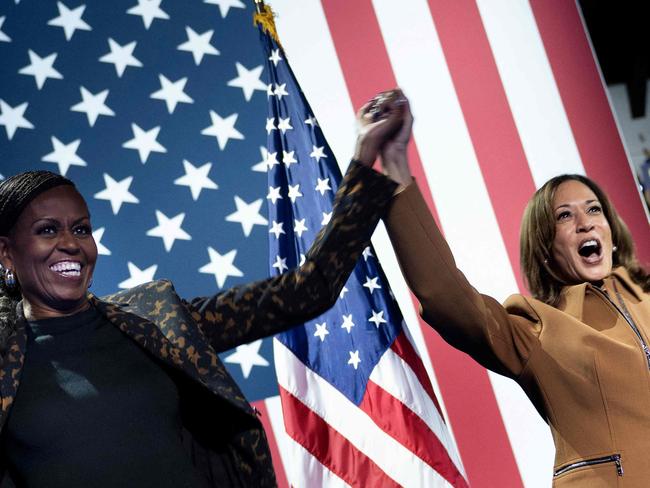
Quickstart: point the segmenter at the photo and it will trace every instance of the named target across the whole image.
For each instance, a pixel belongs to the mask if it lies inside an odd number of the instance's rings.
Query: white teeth
[[[80,272],[78,271],[72,270],[70,271],[64,271],[59,273],[62,275],[68,277],[76,277],[80,276]]]
[[[592,239],[593,240],[586,241],[580,245],[580,249],[584,248],[586,246],[597,246],[597,241]]]
[[[67,276],[76,276],[80,275],[81,265],[79,262],[67,261],[63,261],[54,264],[50,266],[50,269],[56,272],[61,273]]]

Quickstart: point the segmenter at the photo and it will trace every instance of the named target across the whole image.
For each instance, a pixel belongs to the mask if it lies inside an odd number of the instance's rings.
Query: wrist
[[[353,159],[366,166],[372,166],[376,160],[377,154],[376,149],[368,148],[366,143],[359,139],[356,145],[353,157]]]
[[[385,168],[385,174],[392,179],[392,180],[400,185],[400,187],[405,187],[411,184],[413,180],[411,173],[407,169],[406,171],[397,169],[392,171]]]

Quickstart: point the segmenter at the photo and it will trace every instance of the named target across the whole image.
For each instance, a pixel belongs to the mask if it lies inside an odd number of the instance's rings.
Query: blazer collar
[[[611,277],[624,286],[635,299],[639,301],[643,300],[644,296],[644,292],[640,286],[632,280],[626,268],[619,266],[613,270]]]
[[[562,291],[562,301],[560,308],[567,313],[582,321],[584,303],[587,290],[591,290],[595,287],[589,283],[585,282],[577,285],[565,286]],[[643,293],[640,286],[632,281],[627,270],[624,267],[620,266],[613,270],[609,277],[605,279],[606,286],[614,280],[619,284],[626,288],[630,293],[634,297],[639,301],[643,299]]]

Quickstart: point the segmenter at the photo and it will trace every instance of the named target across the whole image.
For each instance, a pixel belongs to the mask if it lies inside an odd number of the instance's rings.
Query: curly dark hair
[[[75,186],[72,181],[58,174],[43,170],[39,171],[29,171],[17,174],[6,179],[0,183],[0,237],[9,237],[16,222],[27,205],[39,195],[44,192],[57,186],[66,185]],[[16,318],[16,306],[21,297],[20,290],[18,284],[10,289],[5,285],[5,269],[0,262],[0,350],[3,350],[7,340],[15,328]]]
[[[555,236],[555,222],[552,204],[557,189],[564,182],[572,180],[585,184],[594,193],[602,206],[604,214],[611,228],[613,243],[617,246],[617,250],[613,255],[613,267],[623,266],[628,272],[633,281],[640,285],[646,292],[650,291],[650,276],[639,263],[635,253],[632,237],[628,229],[604,191],[592,180],[582,175],[566,174],[552,178],[537,190],[527,205],[521,225],[520,240],[521,267],[531,293],[533,297],[554,306],[559,302],[561,290],[566,284],[554,268],[551,249]]]

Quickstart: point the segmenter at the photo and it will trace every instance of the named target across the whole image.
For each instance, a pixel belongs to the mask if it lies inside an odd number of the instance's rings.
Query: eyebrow
[[[591,200],[587,200],[584,202],[587,206],[588,205],[592,203],[600,203],[598,199],[589,199]],[[558,210],[558,209],[566,207],[567,208],[571,206],[570,204],[562,204],[558,206],[553,210]]]
[[[56,224],[60,224],[59,220],[53,217],[43,217],[34,221],[32,225],[34,225],[42,221],[56,223]],[[89,214],[79,218],[72,222],[72,226],[77,225],[85,220],[90,220],[90,216]]]

